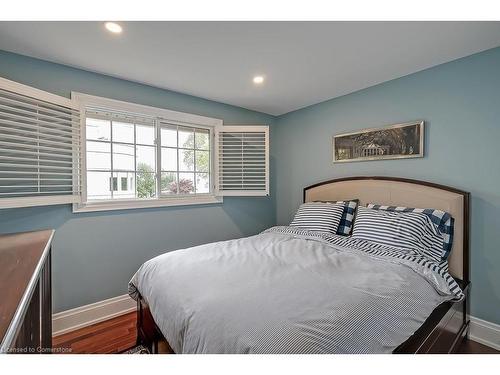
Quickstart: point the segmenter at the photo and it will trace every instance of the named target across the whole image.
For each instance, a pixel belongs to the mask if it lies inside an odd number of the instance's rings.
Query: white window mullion
[[[179,194],[180,190],[179,188],[180,186],[180,182],[179,163],[179,148],[180,150],[179,143],[179,125],[176,125],[176,135],[177,139],[176,146],[176,151],[177,155],[176,159],[177,163],[176,167],[177,171],[176,170],[177,178],[177,182],[176,187],[177,185],[177,190],[176,194]]]
[[[112,200],[114,197],[114,186],[113,175],[114,171],[113,158],[113,122],[112,120],[109,122],[110,126],[110,176],[110,181],[109,185],[111,197]]]
[[[156,180],[157,192],[156,197],[159,198],[161,197],[161,179],[162,175],[161,160],[161,127],[160,122],[156,119],[154,123],[155,125],[155,141],[154,143],[156,147],[155,151],[156,159]]]
[[[215,193],[215,187],[213,174],[214,170],[213,166],[214,160],[213,156],[215,152],[210,152],[209,155],[209,187],[210,191],[214,191]],[[211,128],[209,131],[209,150],[214,150],[214,132]]]
[[[133,172],[136,177],[135,177],[137,180],[137,132],[137,124],[135,123],[133,124],[134,132],[134,172]],[[133,190],[135,190],[134,194],[134,198],[137,198],[137,194],[136,189]],[[128,178],[128,173],[127,175],[127,180]],[[138,183],[134,184],[137,185],[137,184]]]
[[[195,195],[197,190],[196,188],[196,184],[197,174],[196,169],[197,171],[196,160],[197,153],[196,146],[196,129],[194,129],[193,132],[193,174],[194,178],[193,183],[194,191]]]

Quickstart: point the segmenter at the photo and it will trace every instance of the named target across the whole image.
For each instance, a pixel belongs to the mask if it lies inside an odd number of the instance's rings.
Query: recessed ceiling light
[[[106,22],[105,24],[105,28],[109,31],[113,33],[118,34],[122,32],[122,28],[118,23],[112,22]]]
[[[253,77],[253,82],[256,84],[262,84],[264,81],[264,76],[258,75]]]

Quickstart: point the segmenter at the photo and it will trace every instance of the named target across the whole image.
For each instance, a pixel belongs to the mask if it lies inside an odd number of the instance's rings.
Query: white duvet
[[[436,271],[437,267],[419,264],[418,260],[399,259],[397,249],[385,249],[367,244],[337,236],[326,236],[287,227],[276,227],[261,234],[246,238],[209,244],[163,254],[143,264],[133,277],[129,286],[130,295],[136,298],[139,292],[148,303],[153,317],[175,353],[389,353],[411,336],[439,304],[447,300],[461,298],[461,291],[451,284],[445,273]],[[370,247],[378,250],[369,253]]]

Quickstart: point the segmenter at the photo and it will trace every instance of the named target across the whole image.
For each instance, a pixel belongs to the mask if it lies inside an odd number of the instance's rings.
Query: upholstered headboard
[[[338,200],[359,199],[361,205],[372,203],[384,205],[439,209],[448,212],[455,219],[453,244],[449,262],[450,272],[453,276],[468,282],[469,280],[469,193],[450,187],[422,181],[408,179],[387,177],[349,177],[322,182],[304,188],[304,202],[323,200],[333,201]]]

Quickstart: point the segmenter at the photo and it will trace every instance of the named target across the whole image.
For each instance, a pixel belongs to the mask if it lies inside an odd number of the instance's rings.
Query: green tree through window
[[[196,163],[196,171],[201,171],[206,173],[210,171],[209,132],[205,133],[197,133],[195,138],[194,133],[189,136],[183,144],[178,146],[185,148],[194,148],[205,151],[199,152],[195,152],[195,160],[187,153],[184,154],[184,164],[194,171],[194,164]],[[144,163],[138,163],[137,168],[137,198],[152,198],[155,196],[156,186],[154,171],[150,166]],[[187,179],[180,179],[178,187],[174,173],[162,173],[160,181],[161,190],[176,194],[188,194],[194,192],[194,185],[192,181]]]
[[[201,152],[194,151],[194,159],[192,153],[184,153],[183,162],[188,168],[194,170],[196,165],[196,171],[209,172],[210,168],[209,138],[209,133],[197,132],[195,137],[194,133],[190,134],[182,145],[178,145],[182,148],[202,150],[205,150]],[[166,175],[162,176],[161,186],[163,191],[167,190],[172,193],[177,193],[177,189],[179,194],[188,194],[194,192],[195,189],[192,181],[188,179],[180,179],[178,185],[171,173]]]
[[[197,133],[196,144],[195,143],[194,133],[190,135],[185,142],[181,147],[188,148],[192,148],[194,147],[199,150],[209,150],[209,138],[208,133]],[[196,169],[199,171],[209,171],[210,157],[209,152],[197,152],[195,158],[196,156]],[[184,163],[190,168],[194,168],[193,159],[188,156],[190,155],[186,154],[184,156]]]
[[[138,163],[137,168],[137,198],[153,198],[155,195],[155,186],[156,182],[155,181],[154,170],[148,165],[144,163]]]

